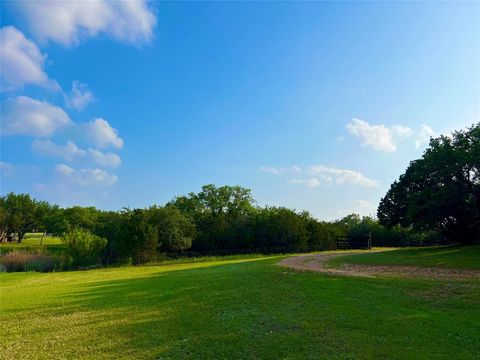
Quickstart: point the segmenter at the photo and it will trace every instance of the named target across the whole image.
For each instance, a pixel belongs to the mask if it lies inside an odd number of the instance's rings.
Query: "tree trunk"
[[[40,246],[42,246],[43,241],[45,237],[47,234],[45,231],[42,235],[40,242]]]
[[[25,232],[23,231],[18,231],[17,233],[18,239],[18,243],[22,243],[21,242],[23,239],[25,235]]]

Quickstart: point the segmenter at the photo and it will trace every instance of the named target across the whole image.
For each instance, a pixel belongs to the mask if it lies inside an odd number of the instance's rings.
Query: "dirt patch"
[[[453,298],[460,299],[464,301],[474,301],[478,298],[476,296],[472,296],[472,292],[476,291],[479,287],[479,285],[473,282],[467,282],[449,281],[440,283],[426,289],[421,289],[411,292],[410,295],[417,298],[425,299],[429,301],[441,302],[444,300],[448,300]]]
[[[280,261],[278,265],[304,271],[313,271],[336,275],[366,277],[388,276],[395,277],[424,278],[433,279],[449,279],[453,280],[480,279],[480,271],[473,270],[453,269],[434,267],[429,268],[425,267],[408,266],[382,265],[377,266],[369,265],[362,265],[344,264],[339,268],[330,268],[326,266],[326,262],[333,257],[348,255],[348,252],[324,254],[306,255],[287,258]]]

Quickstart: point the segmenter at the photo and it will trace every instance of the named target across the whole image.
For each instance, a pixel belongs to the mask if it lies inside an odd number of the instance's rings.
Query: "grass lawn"
[[[0,243],[0,254],[8,253],[9,252],[18,250],[35,251],[45,250],[58,251],[63,245],[61,240],[59,237],[51,236],[46,236],[42,239],[43,234],[39,233],[27,233],[21,243],[14,242],[10,243]]]
[[[18,273],[0,274],[2,336],[0,340],[0,359],[84,358],[89,359],[377,359],[475,359],[480,352],[480,280],[444,281],[405,279],[340,277],[285,269],[276,265],[280,257],[257,258],[154,266],[114,268],[60,273]]]
[[[27,233],[23,239],[21,244],[24,244],[26,246],[40,246],[41,241],[43,246],[54,245],[61,245],[62,243],[61,239],[59,237],[51,236],[48,235],[44,237],[43,241],[41,240],[43,235],[44,234],[38,233]]]
[[[338,257],[332,259],[328,262],[328,266],[337,267],[343,263],[352,264],[379,265],[406,265],[426,267],[438,267],[466,269],[480,270],[480,246],[466,246],[464,247],[457,246],[453,247],[417,248],[411,248],[392,251],[381,252]]]

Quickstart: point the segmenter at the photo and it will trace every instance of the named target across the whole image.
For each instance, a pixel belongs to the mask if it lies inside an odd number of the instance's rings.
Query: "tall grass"
[[[47,272],[55,270],[60,270],[63,266],[63,262],[62,258],[41,253],[34,253],[26,251],[14,251],[0,257],[0,270],[6,272],[27,272],[31,271],[36,272]]]

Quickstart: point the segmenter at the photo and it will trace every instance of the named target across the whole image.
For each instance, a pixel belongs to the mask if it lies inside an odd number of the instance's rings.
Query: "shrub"
[[[75,229],[66,233],[62,236],[62,240],[66,246],[66,252],[69,258],[69,265],[76,267],[81,266],[91,266],[100,263],[100,256],[107,244],[107,240],[95,235],[84,229]]]

